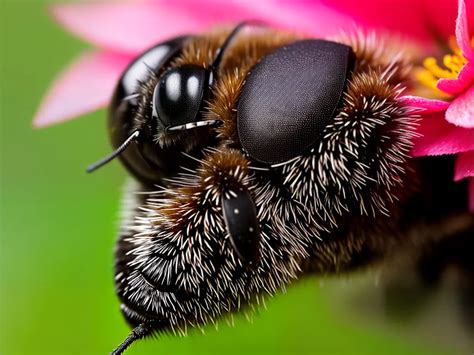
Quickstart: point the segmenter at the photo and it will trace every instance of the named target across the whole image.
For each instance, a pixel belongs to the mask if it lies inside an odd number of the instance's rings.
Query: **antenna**
[[[113,152],[109,155],[98,161],[88,166],[86,170],[87,173],[90,173],[103,166],[121,154],[129,145],[129,144],[139,136],[140,132],[139,130],[136,130]]]
[[[259,26],[263,26],[267,25],[262,21],[254,20],[245,21],[240,23],[233,29],[217,52],[216,56],[211,66],[211,69],[214,73],[219,67],[226,49],[234,38],[240,31],[242,29],[247,26],[254,25]]]

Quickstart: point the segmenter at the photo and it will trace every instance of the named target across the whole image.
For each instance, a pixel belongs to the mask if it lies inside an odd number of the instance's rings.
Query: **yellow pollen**
[[[434,57],[426,57],[423,62],[423,67],[418,68],[415,72],[415,76],[418,81],[425,86],[433,90],[437,95],[444,96],[450,96],[436,88],[439,79],[456,79],[462,68],[467,62],[466,58],[462,55],[462,52],[453,36],[448,40],[448,45],[452,52],[452,53],[444,55],[442,62],[442,66],[440,66]],[[474,47],[474,36],[471,41]]]
[[[435,76],[435,77],[440,78],[449,78],[454,79],[457,77],[457,73],[452,71],[448,69],[445,69],[439,66],[435,58],[431,57],[427,57],[423,62],[423,66]],[[443,61],[450,61],[449,55],[445,55],[443,59],[445,60]]]

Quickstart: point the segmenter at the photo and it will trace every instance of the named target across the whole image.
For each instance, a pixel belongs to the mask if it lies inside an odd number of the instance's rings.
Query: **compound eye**
[[[195,122],[200,110],[206,85],[207,72],[204,68],[192,65],[189,65],[171,69],[164,74],[155,88],[153,96],[153,115],[158,121],[158,126],[165,130],[170,130],[179,129],[188,124]]]
[[[265,57],[252,69],[243,88],[238,106],[238,133],[243,150],[254,160],[267,164],[275,164],[287,161],[301,154],[315,144],[328,124],[332,121],[335,112],[342,98],[347,79],[353,67],[353,52],[351,48],[342,44],[321,40],[302,40],[279,48]]]

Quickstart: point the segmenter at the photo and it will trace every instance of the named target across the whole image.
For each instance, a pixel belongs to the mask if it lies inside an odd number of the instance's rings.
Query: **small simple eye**
[[[153,117],[158,120],[158,125],[165,130],[195,122],[200,110],[205,90],[207,86],[207,73],[205,69],[201,67],[189,65],[171,69],[164,74],[155,88],[153,96]]]

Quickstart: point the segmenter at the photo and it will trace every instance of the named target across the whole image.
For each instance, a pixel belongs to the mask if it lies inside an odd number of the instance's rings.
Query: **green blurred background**
[[[84,174],[84,166],[109,152],[104,110],[64,124],[41,130],[32,130],[31,121],[36,109],[52,78],[86,46],[57,26],[46,14],[46,1],[25,1],[1,0],[0,16],[1,36],[0,61],[1,122],[0,287],[0,354],[106,354],[124,338],[129,331],[120,314],[113,288],[112,253],[118,222],[119,202],[125,174],[117,162],[91,176]],[[234,328],[222,324],[218,331],[206,328],[206,336],[195,330],[186,338],[167,336],[155,341],[143,341],[133,346],[129,354],[385,354],[451,354],[450,349],[426,344],[425,340],[400,334],[396,329],[368,321],[359,315],[350,315],[351,309],[347,302],[334,300],[338,295],[347,293],[351,286],[342,286],[339,280],[325,280],[323,287],[317,278],[308,278],[290,288],[288,293],[268,301],[266,310],[262,310],[251,323],[237,316]]]

